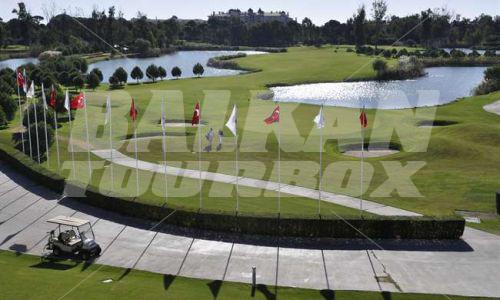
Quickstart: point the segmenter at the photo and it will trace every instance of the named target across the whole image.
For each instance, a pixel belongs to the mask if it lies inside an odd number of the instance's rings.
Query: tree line
[[[16,17],[5,22],[0,22],[0,45],[18,44],[27,45],[36,50],[49,49],[58,49],[67,54],[71,54],[109,51],[110,46],[118,46],[118,51],[135,51],[149,55],[178,44],[182,41],[199,42],[223,45],[283,47],[299,44],[318,45],[329,43],[333,44],[380,45],[394,44],[417,45],[440,47],[471,47],[500,48],[500,16],[481,15],[471,19],[452,14],[444,10],[428,10],[402,17],[387,14],[387,3],[383,0],[375,0],[370,7],[361,6],[345,23],[333,19],[321,26],[315,25],[308,17],[299,22],[292,20],[287,23],[276,21],[251,24],[245,23],[237,17],[225,19],[210,17],[207,21],[193,20],[180,20],[174,16],[165,20],[153,20],[139,12],[136,18],[128,20],[112,6],[106,11],[94,10],[89,17],[73,17],[66,14],[56,15],[43,24],[43,17],[31,15],[25,4],[21,2],[13,11]]]

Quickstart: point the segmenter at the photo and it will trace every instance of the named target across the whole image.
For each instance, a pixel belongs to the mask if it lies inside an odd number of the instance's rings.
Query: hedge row
[[[323,216],[279,217],[272,215],[233,214],[209,211],[191,211],[179,208],[162,206],[148,205],[135,198],[127,198],[108,192],[98,191],[95,187],[73,182],[66,181],[60,176],[46,170],[32,162],[17,150],[7,151],[0,148],[0,158],[10,163],[23,174],[60,193],[64,190],[66,194],[81,202],[107,210],[134,217],[156,221],[162,220],[167,216],[163,223],[183,227],[233,233],[264,235],[277,235],[285,237],[342,238],[357,238],[388,239],[392,238],[409,239],[457,239],[461,237],[464,231],[465,221],[458,217],[439,218],[421,217],[389,217],[375,216],[343,219]]]

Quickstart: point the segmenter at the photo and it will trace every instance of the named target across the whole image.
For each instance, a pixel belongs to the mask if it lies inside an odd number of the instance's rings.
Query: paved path
[[[280,188],[282,193],[309,198],[318,200],[318,190],[285,184],[281,184],[281,189],[279,183],[250,178],[238,177],[238,182],[239,186],[254,187],[267,190],[276,191]],[[420,214],[370,201],[362,200],[364,210],[374,214],[389,216],[420,216]],[[336,194],[329,192],[321,192],[321,201],[333,203],[355,209],[359,209],[361,200],[356,198]],[[236,176],[210,172],[202,171],[201,178],[205,180],[232,184],[236,184]],[[169,166],[168,165],[166,171],[169,175],[196,179],[200,178],[200,172],[196,170],[185,169]],[[125,155],[113,149],[113,163],[135,169],[136,165],[135,159]],[[139,161],[138,165],[141,170],[164,174],[165,170],[164,165],[152,163],[144,161]],[[95,150],[91,152],[102,159],[111,160],[111,150]]]
[[[500,115],[500,100],[496,101],[496,102],[483,106],[484,110],[488,111],[489,112],[494,113],[498,115]]]
[[[368,241],[350,240],[338,240],[321,243],[299,244],[295,241],[274,238],[265,242],[251,242],[231,238],[220,241],[200,238],[192,234],[180,234],[174,229],[166,229],[161,232],[147,230],[153,225],[82,204],[73,199],[63,198],[40,186],[0,162],[0,249],[32,254],[41,256],[48,232],[54,227],[45,221],[58,215],[72,216],[92,220],[97,241],[102,246],[103,252],[97,263],[107,265],[189,277],[251,283],[251,266],[256,266],[258,283],[268,285],[269,292],[273,294],[275,285],[317,289],[383,291],[445,294],[454,295],[500,297],[500,237],[467,227],[462,241],[425,242],[421,241],[376,241],[384,250]]]

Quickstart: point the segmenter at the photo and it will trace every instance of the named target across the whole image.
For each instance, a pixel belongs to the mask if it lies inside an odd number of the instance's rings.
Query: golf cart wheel
[[[54,247],[52,251],[53,255],[55,256],[59,256],[61,255],[61,251],[58,247]]]
[[[81,251],[81,256],[82,260],[86,261],[90,259],[90,253],[87,251],[83,251],[82,253]]]

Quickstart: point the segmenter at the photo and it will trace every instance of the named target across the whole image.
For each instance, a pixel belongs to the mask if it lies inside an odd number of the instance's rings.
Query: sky
[[[225,11],[231,8],[238,8],[242,10],[261,8],[265,11],[285,10],[289,12],[291,17],[297,18],[299,22],[305,17],[309,17],[315,24],[320,25],[332,19],[344,22],[353,14],[360,5],[365,4],[367,8],[371,7],[371,0],[181,0],[137,0],[133,1],[127,0],[75,0],[71,1],[63,0],[25,0],[28,9],[32,14],[44,16],[43,7],[55,7],[56,12],[61,12],[65,10],[70,14],[82,16],[88,16],[94,7],[102,10],[114,5],[118,10],[122,11],[127,19],[136,16],[139,10],[150,18],[166,19],[174,15],[182,19],[205,19],[214,11]],[[475,1],[467,0],[387,0],[389,15],[405,16],[410,14],[417,13],[428,8],[446,8],[450,11],[463,17],[473,18],[483,13],[491,15],[500,15],[500,0],[479,0]],[[14,17],[11,12],[20,0],[0,0],[0,19],[8,20]]]

